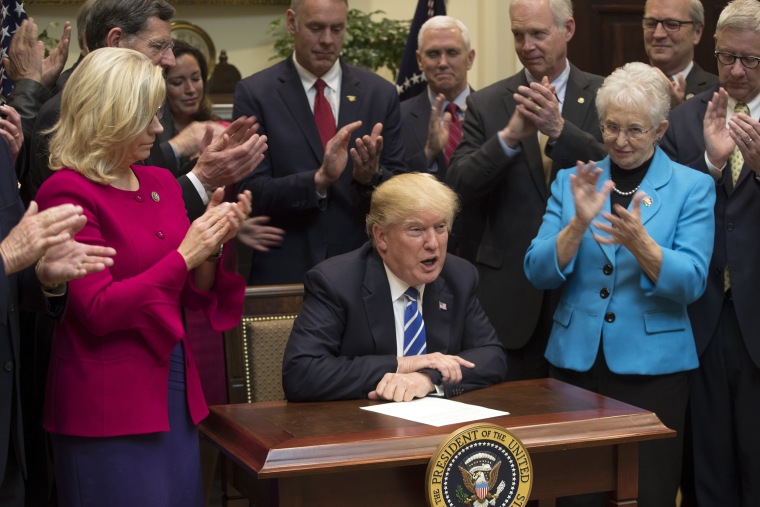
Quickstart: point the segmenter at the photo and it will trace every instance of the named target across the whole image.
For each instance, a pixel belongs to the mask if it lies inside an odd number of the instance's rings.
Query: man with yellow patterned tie
[[[715,241],[705,294],[689,310],[701,365],[695,375],[690,398],[694,460],[694,477],[697,505],[756,505],[760,495],[760,447],[760,404],[756,401],[760,390],[760,198],[760,65],[760,3],[756,0],[734,0],[725,7],[718,20],[715,36],[715,48],[720,86],[696,96],[671,112],[671,127],[662,140],[662,147],[674,160],[712,174],[716,180]]]
[[[482,209],[483,234],[474,259],[481,279],[479,295],[483,307],[508,350],[508,381],[547,377],[550,369],[544,355],[557,303],[557,291],[539,290],[533,287],[524,275],[523,262],[528,246],[538,231],[550,193],[547,183],[559,169],[574,167],[577,160],[599,160],[607,154],[602,144],[595,98],[603,78],[577,69],[567,58],[568,45],[575,32],[572,1],[568,0],[510,0],[509,5],[509,20],[517,54],[524,68],[513,75],[475,92],[468,97],[462,139],[447,171],[446,182],[461,196],[464,213],[475,207]],[[543,148],[539,133],[547,142]]]

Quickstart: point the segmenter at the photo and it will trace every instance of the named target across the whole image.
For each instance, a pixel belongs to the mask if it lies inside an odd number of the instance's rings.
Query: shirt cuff
[[[201,198],[204,205],[208,205],[210,198],[208,193],[205,189],[203,185],[195,174],[191,172],[187,173],[187,177],[193,185],[199,194]]]
[[[705,151],[704,159],[705,157],[705,162],[709,172],[716,181],[720,179],[725,168],[727,163],[723,165],[723,167],[718,168],[710,162]]]
[[[49,288],[42,287],[42,291],[44,296],[48,298],[59,297],[65,295],[67,291],[67,283],[63,283],[55,287]]]
[[[514,157],[521,152],[521,147],[520,143],[515,149],[509,147],[506,142],[502,139],[500,135],[497,134],[496,136],[505,154],[511,158]]]

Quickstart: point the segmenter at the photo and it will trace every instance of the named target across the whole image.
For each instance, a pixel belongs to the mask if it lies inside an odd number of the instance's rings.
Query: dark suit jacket
[[[423,92],[401,103],[402,140],[404,144],[405,156],[405,162],[410,171],[417,172],[430,172],[424,150],[426,144],[432,104],[430,103],[427,88]],[[440,181],[444,181],[447,167],[443,150],[436,157],[435,161],[437,165],[437,177]]]
[[[389,283],[381,257],[367,243],[353,252],[326,260],[305,275],[306,296],[286,347],[283,366],[283,385],[287,399],[291,401],[309,401],[366,398],[386,373],[397,371],[397,352],[395,323]],[[505,352],[476,297],[477,273],[472,264],[448,254],[439,278],[425,287],[422,306],[426,332],[428,352],[458,355],[477,364],[474,369],[462,368],[463,379],[460,384],[443,384],[447,397],[503,381],[506,371]],[[435,384],[441,383],[439,372],[426,370]]]
[[[757,266],[760,258],[760,183],[751,169],[745,165],[734,189],[729,170],[716,183],[715,223],[715,235],[713,252],[708,273],[707,287],[703,296],[689,307],[698,353],[703,353],[715,331],[723,304],[724,296],[724,265],[729,265],[734,306],[742,336],[750,356],[755,364],[760,368],[760,314],[757,303],[760,298],[760,271]],[[705,148],[702,127],[707,104],[718,87],[716,86],[673,110],[670,119],[670,126],[661,142],[661,147],[672,159],[701,171],[708,172],[704,157]]]
[[[535,329],[542,306],[544,292],[533,287],[525,276],[523,262],[527,248],[539,229],[550,192],[546,185],[538,138],[533,136],[521,144],[522,152],[511,158],[506,155],[496,135],[506,126],[517,105],[512,96],[520,85],[529,85],[523,70],[516,74],[470,95],[463,130],[463,139],[455,153],[447,175],[447,182],[459,193],[465,207],[482,202],[485,207],[485,231],[476,257],[481,279],[479,294],[483,307],[507,348],[519,348],[525,345]],[[598,115],[594,104],[596,92],[603,81],[601,77],[582,72],[571,66],[563,108],[565,126],[557,142],[547,152],[553,160],[553,176],[561,168],[574,167],[577,160],[598,160],[606,154],[602,144]]]
[[[35,125],[32,137],[30,163],[25,178],[21,181],[22,187],[22,196],[25,202],[33,199],[42,184],[52,173],[48,166],[50,136],[42,135],[42,131],[51,128],[59,118],[61,105],[61,93],[58,93],[45,103],[40,110]],[[191,221],[203,214],[205,206],[201,197],[188,177],[184,175],[177,178],[182,190],[185,207]],[[155,140],[162,145],[160,149],[151,151],[151,156],[142,163],[146,165],[167,168],[175,175],[179,172],[178,163],[166,139],[162,142]]]
[[[4,478],[10,438],[18,442],[20,446],[17,456],[22,462],[23,469],[24,454],[21,412],[21,392],[19,382],[19,352],[21,345],[21,333],[19,327],[19,309],[43,311],[51,315],[61,315],[65,306],[66,297],[54,298],[49,301],[44,296],[35,275],[33,266],[14,274],[6,275],[3,264],[0,260],[0,364],[2,368],[0,372],[0,483]],[[11,163],[10,151],[5,141],[0,141],[0,241],[6,238],[11,230],[23,217],[24,207],[19,197],[16,176]],[[11,420],[11,412],[14,412],[15,420]],[[12,428],[16,433],[11,435]]]
[[[369,204],[372,187],[358,184],[352,177],[353,166],[350,158],[339,180],[328,190],[326,199],[318,199],[313,176],[322,163],[324,152],[308,100],[291,57],[239,82],[235,87],[233,116],[255,116],[261,125],[259,133],[267,135],[268,149],[260,166],[238,186],[238,190],[251,189],[253,197],[253,215],[270,215],[273,225],[284,229],[286,233],[281,246],[265,253],[258,252],[254,254],[249,282],[257,285],[275,283],[301,283],[305,272],[326,258],[353,250],[367,240],[364,223]],[[382,180],[400,171],[406,171],[401,136],[398,95],[394,86],[375,74],[341,63],[342,77],[338,128],[360,119],[363,125],[353,133],[350,146],[356,138],[369,134],[377,122],[383,123]]]
[[[410,171],[421,172],[429,172],[424,150],[427,138],[432,104],[430,102],[427,90],[401,103],[402,138],[406,156],[406,164]],[[484,212],[480,206],[471,206],[461,210],[455,221],[449,241],[449,251],[458,255],[474,263],[484,227],[484,223],[482,219]],[[447,167],[444,154],[442,150],[436,157],[437,171],[435,175],[441,181],[445,182]]]
[[[702,69],[695,61],[692,69],[686,79],[686,83],[685,98],[688,99],[715,86],[719,83],[719,79],[717,75],[708,72]]]

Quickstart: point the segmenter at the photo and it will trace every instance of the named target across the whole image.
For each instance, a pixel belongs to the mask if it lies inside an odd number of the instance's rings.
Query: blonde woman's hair
[[[46,133],[53,135],[50,144],[49,164],[53,171],[65,167],[76,170],[92,181],[106,184],[115,179],[114,172],[127,156],[130,145],[144,133],[165,97],[165,85],[161,68],[152,64],[146,56],[133,50],[120,48],[102,48],[88,54],[80,63],[68,81],[62,95],[60,120]]]
[[[421,212],[431,213],[444,219],[450,233],[454,218],[459,209],[458,197],[454,191],[430,174],[420,173],[405,173],[397,175],[378,186],[372,194],[370,210],[366,218],[366,231],[371,241],[374,245],[372,229],[375,224],[383,228],[393,224],[401,224]]]

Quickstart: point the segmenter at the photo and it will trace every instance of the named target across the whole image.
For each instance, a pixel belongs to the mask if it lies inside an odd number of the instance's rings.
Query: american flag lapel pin
[[[446,303],[439,301],[439,310],[443,311],[447,311],[447,307]]]

